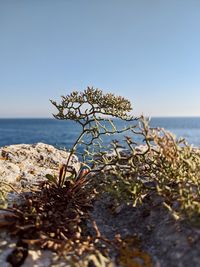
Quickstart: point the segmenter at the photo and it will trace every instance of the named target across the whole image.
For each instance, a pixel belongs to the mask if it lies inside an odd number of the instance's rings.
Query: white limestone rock
[[[12,145],[0,148],[0,183],[3,182],[17,188],[20,193],[20,188],[25,187],[27,190],[32,184],[45,179],[45,174],[54,174],[58,175],[59,168],[59,164],[66,164],[68,159],[69,153],[63,150],[60,150],[50,145],[40,143],[35,144],[26,144]],[[23,267],[36,266],[34,267],[67,266],[60,260],[53,260],[53,254],[51,251],[37,250],[29,250],[28,256],[22,266]],[[0,233],[0,266],[5,267],[11,267],[10,263],[7,262],[7,256],[11,253],[15,246],[16,240],[9,237],[5,231],[1,230]],[[8,206],[20,201],[19,195],[10,188],[10,191],[7,195]],[[81,165],[77,157],[73,155],[69,165],[73,166],[78,171]],[[4,211],[0,211],[0,224],[3,219]]]
[[[51,145],[41,143],[37,143],[32,145],[26,144],[13,145],[0,148],[0,181],[5,181],[9,183],[15,183],[20,181],[21,185],[25,187],[29,184],[34,183],[40,180],[44,180],[46,174],[58,174],[59,164],[66,164],[68,159],[69,153],[63,150],[59,150]],[[77,157],[73,155],[70,161],[70,165],[71,165],[78,171],[80,167],[80,164]]]
[[[18,180],[17,179],[20,175],[20,170],[19,166],[18,166],[15,164],[11,162],[3,160],[1,160],[0,163],[0,180],[7,181],[5,182],[12,183],[14,181]]]

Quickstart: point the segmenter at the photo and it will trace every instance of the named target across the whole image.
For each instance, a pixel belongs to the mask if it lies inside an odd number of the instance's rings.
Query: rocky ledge
[[[0,185],[2,185],[0,192],[2,195],[3,185],[7,184],[11,187],[7,191],[9,191],[7,197],[8,205],[12,205],[13,201],[17,201],[18,196],[12,188],[19,192],[26,191],[30,191],[35,184],[46,179],[45,176],[47,174],[58,175],[59,167],[60,164],[66,164],[69,153],[65,151],[43,143],[38,143],[36,144],[20,144],[7,146],[0,148]],[[29,254],[22,266],[24,267],[35,266],[41,267],[58,266],[65,266],[56,259],[56,255],[50,251],[33,250],[29,250]],[[9,238],[7,233],[0,231],[0,267],[11,267],[10,263],[7,262],[7,258],[15,246],[16,240]],[[77,157],[73,155],[70,162],[76,170],[79,170],[80,164]],[[2,212],[0,212],[0,221],[1,217]]]
[[[0,148],[0,181],[4,181],[8,183],[17,183],[24,187],[29,185],[40,180],[43,180],[46,174],[58,174],[59,164],[66,164],[69,153],[63,150],[57,149],[53,146],[42,143],[38,143],[36,144],[25,144],[13,145],[7,146]],[[81,167],[77,157],[73,155],[70,164],[74,166],[77,170]]]
[[[199,267],[200,255],[199,249],[200,243],[200,230],[190,225],[186,222],[174,220],[166,209],[162,206],[162,198],[152,195],[137,209],[126,205],[122,205],[115,207],[114,202],[109,195],[105,195],[99,198],[94,204],[94,208],[91,215],[95,220],[101,233],[109,239],[113,239],[116,234],[120,234],[124,239],[128,236],[139,235],[142,241],[142,248],[149,253],[153,259],[153,266],[158,267]],[[60,150],[50,145],[39,143],[32,145],[21,144],[0,148],[0,182],[6,183],[15,187],[13,188],[18,188],[19,192],[25,190],[29,191],[33,184],[44,179],[46,174],[57,174],[60,163],[65,163],[69,155],[66,151]],[[66,263],[59,259],[56,254],[47,250],[30,249],[24,263],[19,266],[26,267],[48,267],[52,266],[57,267],[67,267]],[[6,260],[11,253],[16,244],[16,240],[9,237],[6,232],[0,231],[0,266],[5,267],[13,267]],[[80,169],[80,164],[76,156],[73,156],[71,163],[76,169]],[[150,267],[140,262],[136,265],[130,266],[143,266]],[[7,200],[12,202],[14,198],[12,197]],[[10,194],[14,194],[11,187]]]

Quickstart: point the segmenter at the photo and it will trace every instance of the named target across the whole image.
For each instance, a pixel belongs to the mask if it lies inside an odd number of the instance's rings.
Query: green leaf
[[[57,181],[57,177],[50,174],[46,174],[45,177],[50,181],[56,183]]]

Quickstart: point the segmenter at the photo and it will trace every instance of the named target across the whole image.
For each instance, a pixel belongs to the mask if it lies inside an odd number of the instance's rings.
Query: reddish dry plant
[[[27,196],[23,204],[13,206],[12,208],[5,209],[4,219],[1,223],[1,227],[7,227],[12,235],[18,236],[23,242],[30,244],[37,244],[43,248],[49,248],[55,250],[63,248],[70,250],[73,250],[74,244],[79,242],[82,238],[87,239],[86,227],[85,222],[88,217],[88,211],[91,207],[92,200],[94,196],[94,192],[86,190],[87,180],[83,178],[74,182],[70,181],[66,181],[65,186],[61,188],[54,185],[48,182],[43,182],[40,186],[40,190],[36,191]]]

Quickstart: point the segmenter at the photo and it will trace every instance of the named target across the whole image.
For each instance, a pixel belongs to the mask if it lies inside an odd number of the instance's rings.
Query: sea
[[[53,145],[59,148],[65,149],[69,149],[80,133],[80,129],[79,125],[71,121],[67,121],[54,119],[49,119],[45,118],[43,119],[0,119],[0,147],[15,144],[32,144],[40,142]],[[178,137],[182,137],[186,139],[189,143],[196,147],[200,147],[200,117],[153,117],[149,122],[152,127],[160,127],[170,131]],[[115,139],[121,140],[125,139],[123,135],[115,136],[110,135],[102,140],[107,147],[111,141]],[[117,120],[115,122],[119,128],[123,128],[125,125],[123,121]]]

